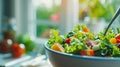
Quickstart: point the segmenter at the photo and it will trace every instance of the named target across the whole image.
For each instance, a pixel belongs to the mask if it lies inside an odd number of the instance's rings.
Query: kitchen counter
[[[44,55],[42,55],[34,57],[26,55],[20,58],[14,59],[16,58],[9,57],[12,55],[8,54],[0,54],[0,67],[52,67],[52,65],[48,62],[50,61],[44,59],[47,57]]]

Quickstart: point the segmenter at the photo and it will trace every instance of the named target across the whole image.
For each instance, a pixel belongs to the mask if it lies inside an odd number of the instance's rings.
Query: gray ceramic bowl
[[[120,67],[120,58],[113,58],[111,57],[112,58],[100,57],[94,57],[86,56],[74,55],[65,53],[59,52],[53,50],[48,47],[47,46],[46,44],[45,47],[46,53],[50,61],[50,62],[53,66],[54,67]]]

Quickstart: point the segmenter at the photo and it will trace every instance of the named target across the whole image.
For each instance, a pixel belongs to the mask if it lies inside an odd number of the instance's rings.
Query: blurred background
[[[50,29],[57,29],[61,31],[61,32],[59,33],[64,34],[70,31],[74,26],[75,25],[79,23],[87,25],[93,33],[97,33],[104,29],[107,26],[118,7],[120,7],[120,0],[0,0],[0,53],[1,57],[7,54],[12,54],[12,58],[21,58],[22,54],[29,56],[34,55],[36,56],[45,54],[44,48],[43,46],[45,42],[49,39],[50,33]],[[113,27],[119,27],[120,21],[120,17],[118,17],[115,21],[114,25],[111,26]],[[20,46],[16,48],[16,45],[21,45],[22,43],[22,50]],[[16,51],[18,51],[16,56],[15,50]],[[6,64],[6,62],[3,63]],[[24,49],[23,48],[24,45]]]

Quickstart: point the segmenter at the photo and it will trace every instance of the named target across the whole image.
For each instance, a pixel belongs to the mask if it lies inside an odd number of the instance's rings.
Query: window
[[[37,36],[37,37],[41,37],[45,38],[49,37],[49,30],[52,29],[58,29],[58,23],[60,23],[60,14],[61,4],[61,0],[35,0],[31,1],[33,2],[35,10],[36,16],[36,28],[37,34],[36,32]]]
[[[66,33],[72,29],[74,25],[75,25],[79,22],[78,19],[78,6],[79,8],[78,2],[79,4],[78,0],[24,0],[26,1],[19,0],[15,0],[15,18],[17,22],[16,24],[17,28],[17,34],[25,34],[29,35],[34,38],[34,37],[38,36],[36,37],[49,37],[45,35],[44,36],[45,32],[48,33],[49,29],[49,28],[60,29],[60,30],[62,34]]]
[[[85,23],[87,25],[88,25],[92,32],[97,33],[104,29],[110,21],[111,21],[112,17],[117,9],[120,5],[119,4],[120,0],[79,0],[79,6],[80,4],[79,9],[79,21]],[[117,23],[118,25],[119,23],[116,22],[118,22],[118,18],[115,22]],[[115,27],[116,25],[114,22]],[[98,27],[97,29],[95,28]]]
[[[118,7],[117,8],[118,4],[118,2],[117,4],[118,0],[113,1],[115,0],[86,0],[82,1],[84,0],[79,0],[80,6],[80,15],[79,13],[80,17],[79,19],[82,20],[84,20],[87,15],[90,19],[94,19],[94,18],[98,20],[101,18],[104,18],[106,22],[110,21],[110,20],[113,15],[115,11]]]

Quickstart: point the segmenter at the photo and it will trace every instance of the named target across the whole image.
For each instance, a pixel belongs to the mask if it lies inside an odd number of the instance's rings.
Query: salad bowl
[[[53,30],[51,30],[51,36],[50,38],[44,46],[45,46],[45,48],[46,54],[48,58],[53,66],[54,67],[120,67],[120,29],[119,27],[117,32],[113,32],[115,31],[111,29],[110,28],[106,34],[106,36],[104,35],[104,31],[101,31],[101,32],[97,34],[91,33],[87,26],[85,25],[79,24],[77,25],[76,25],[74,29],[66,34],[64,35],[59,35],[59,31]]]

